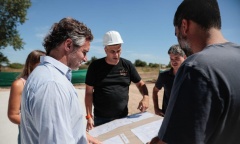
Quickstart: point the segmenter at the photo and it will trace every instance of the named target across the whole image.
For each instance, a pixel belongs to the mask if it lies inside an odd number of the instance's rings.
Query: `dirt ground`
[[[151,70],[147,72],[144,72],[138,69],[138,71],[142,79],[145,83],[148,89],[149,97],[149,107],[147,111],[151,113],[154,113],[154,110],[152,96],[152,91],[159,73],[158,70]],[[139,103],[142,98],[142,97],[135,84],[133,82],[130,86],[129,91],[129,104],[128,102],[129,114],[131,114],[138,113],[139,111],[137,108]],[[161,109],[162,105],[163,91],[165,90],[161,89],[158,94],[159,106]]]
[[[139,113],[138,112],[140,111],[137,108],[139,103],[142,98],[141,94],[140,93],[135,85],[136,84],[132,84],[130,85],[129,96],[129,101],[128,105],[129,109],[129,114]],[[154,83],[146,83],[147,89],[148,87],[149,99],[149,107],[147,111],[151,113],[154,113],[153,103],[152,96],[152,90],[154,86]],[[160,90],[158,94],[159,98],[159,106],[161,109],[162,104],[163,90],[164,89]]]
[[[140,75],[142,79],[145,83],[148,89],[149,97],[149,107],[147,111],[151,113],[154,113],[154,110],[152,96],[152,91],[155,84],[155,82],[158,76],[158,72],[154,71],[156,72],[139,72]],[[129,101],[128,105],[129,111],[129,115],[134,114],[140,112],[137,108],[139,103],[142,99],[142,95],[140,93],[138,89],[134,83],[132,83],[129,88]],[[159,106],[161,109],[162,105],[163,91],[165,90],[161,89],[158,94]],[[85,88],[85,85],[81,85],[83,84],[79,85],[75,85],[76,88]]]
[[[149,107],[147,111],[153,113],[154,113],[153,103],[152,98],[152,91],[155,84],[155,82],[158,76],[158,71],[154,70],[154,71],[143,72],[143,71],[138,69],[138,71],[142,79],[145,83],[148,89],[149,97]],[[129,101],[128,106],[129,110],[129,114],[132,114],[140,112],[137,108],[139,103],[142,98],[142,96],[134,83],[133,82],[130,86],[129,91]],[[163,93],[163,89],[161,90],[160,90],[158,94],[159,98],[159,106],[161,109],[162,103]],[[85,85],[83,84],[79,84],[81,85],[75,85],[76,88],[85,88]],[[0,88],[0,91],[8,90],[11,88],[9,87],[7,88]]]

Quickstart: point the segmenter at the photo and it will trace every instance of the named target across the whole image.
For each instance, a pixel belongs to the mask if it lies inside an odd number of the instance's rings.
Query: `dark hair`
[[[182,47],[181,48],[184,52],[186,55],[186,57],[188,57],[193,54],[193,53],[191,49],[192,48]]]
[[[36,64],[38,64],[40,61],[40,56],[44,56],[45,54],[46,53],[40,50],[35,50],[30,53],[28,55],[27,59],[26,59],[24,67],[22,72],[18,77],[18,78],[25,77],[27,78],[33,70],[35,68]]]
[[[59,23],[57,23],[53,24],[52,28],[51,28],[49,33],[44,39],[43,45],[45,48],[47,55],[49,55],[50,51],[55,48],[67,39],[69,38],[72,39],[74,47],[75,46],[82,46],[86,40],[91,41],[93,40],[93,36],[90,29],[84,24],[72,18],[71,18],[67,17],[69,18],[64,18],[59,21]]]
[[[169,54],[179,55],[183,57],[186,55],[182,48],[181,49],[180,45],[176,44],[174,45],[173,45],[169,48],[168,53]]]
[[[218,0],[184,0],[179,6],[175,14],[173,23],[175,27],[176,26],[180,27],[183,19],[190,20],[191,20],[195,22],[205,29],[208,30],[212,27],[219,29],[221,29],[221,19],[219,7],[217,1]]]

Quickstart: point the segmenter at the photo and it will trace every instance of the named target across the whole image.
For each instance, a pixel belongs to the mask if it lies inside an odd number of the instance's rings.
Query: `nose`
[[[83,59],[84,62],[87,62],[87,57],[86,55]]]

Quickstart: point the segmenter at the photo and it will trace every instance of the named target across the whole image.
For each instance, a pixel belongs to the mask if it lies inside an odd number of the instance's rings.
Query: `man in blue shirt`
[[[71,18],[64,18],[58,22],[60,23],[55,23],[50,32],[45,38],[43,44],[45,48],[47,56],[41,57],[40,63],[28,78],[23,92],[21,104],[21,139],[23,144],[51,144],[55,143],[60,144],[86,144],[89,142],[96,144],[99,142],[92,137],[86,134],[86,128],[83,122],[83,111],[80,106],[77,93],[71,82],[71,71],[78,69],[82,62],[86,61],[87,59],[86,55],[90,47],[90,42],[94,39],[90,29],[80,22]],[[88,136],[88,142],[86,141]]]

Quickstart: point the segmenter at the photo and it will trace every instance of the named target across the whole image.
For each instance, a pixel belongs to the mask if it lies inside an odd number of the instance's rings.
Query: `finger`
[[[142,108],[142,104],[140,102],[137,109],[141,109]]]
[[[140,111],[144,112],[148,109],[146,107],[142,107],[142,110]]]
[[[92,125],[93,124],[88,124],[87,129],[90,130],[93,128]]]

